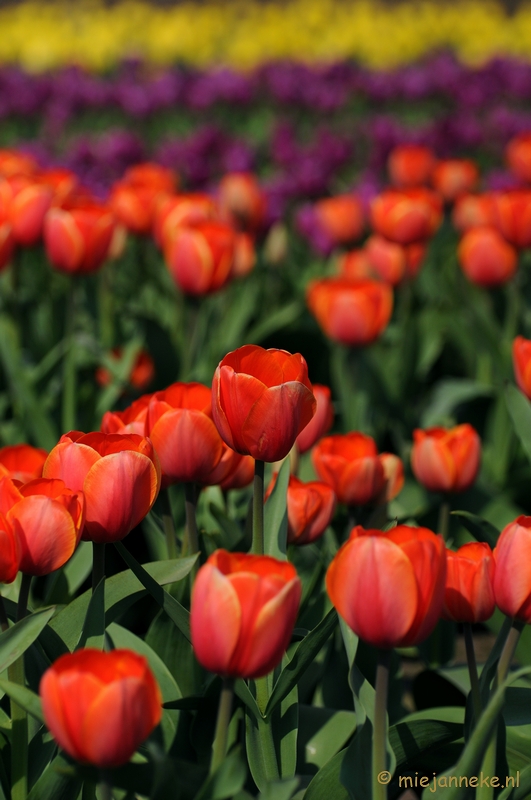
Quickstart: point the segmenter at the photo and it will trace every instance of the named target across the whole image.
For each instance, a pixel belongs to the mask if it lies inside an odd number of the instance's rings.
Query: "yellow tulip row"
[[[434,0],[406,1],[390,6],[367,0],[291,0],[261,3],[244,0],[207,1],[203,3],[184,2],[173,6],[155,6],[140,0],[124,0],[112,6],[90,1],[40,3],[29,1],[0,9],[0,63],[15,62],[33,72],[75,62],[93,70],[107,70],[126,56],[139,56],[157,64],[183,62],[201,67],[219,64],[248,68],[268,60],[291,58],[313,61],[353,58],[373,68],[386,68],[412,61],[435,49],[451,47],[465,63],[479,63],[496,54],[510,54],[527,58],[531,52],[531,3],[523,4],[515,16],[507,17],[500,4],[486,0],[457,0],[453,3],[441,3]]]

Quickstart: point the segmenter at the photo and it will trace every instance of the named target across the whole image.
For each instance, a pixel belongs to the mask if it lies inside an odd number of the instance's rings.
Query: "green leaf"
[[[267,717],[278,704],[291,690],[298,682],[336,627],[338,619],[335,609],[331,609],[321,622],[300,642],[293,656],[282,671],[274,687],[266,709],[265,716]]]
[[[354,733],[356,726],[356,720],[354,711],[338,710],[313,706],[299,705],[299,751],[304,752],[304,762],[299,770],[304,773],[306,765],[313,765],[320,769],[345,746]]]
[[[230,551],[235,549],[244,536],[244,531],[240,525],[234,520],[229,518],[227,514],[214,503],[209,503],[209,511],[212,516],[220,527],[223,537],[223,544],[224,548]]]
[[[145,587],[159,605],[164,610],[187,639],[190,640],[190,625],[189,620],[190,614],[182,605],[159,585],[151,576],[143,566],[138,563],[121,542],[115,542],[114,544],[117,550],[139,580]],[[186,572],[187,575],[198,557],[198,553],[196,555],[186,559],[182,559],[182,561],[192,562]]]
[[[440,381],[436,386],[431,396],[429,405],[421,417],[420,427],[427,428],[440,424],[447,424],[455,408],[462,403],[482,397],[491,396],[494,392],[493,387],[470,379],[447,378]]]
[[[396,757],[398,767],[402,766],[420,755],[429,748],[458,740],[463,736],[463,724],[429,719],[418,719],[410,720],[406,719],[390,727],[389,734],[390,743]]]
[[[0,679],[0,689],[12,699],[22,708],[24,709],[36,719],[44,725],[44,720],[41,702],[39,696],[26,687],[20,685],[7,680]]]
[[[82,787],[82,779],[69,769],[70,765],[64,757],[60,755],[53,759],[36,782],[29,793],[27,800],[77,800]]]
[[[105,632],[105,577],[103,577],[98,584],[90,600],[87,611],[83,627],[79,641],[75,649],[78,650],[87,647],[93,647],[102,650],[103,648]]]
[[[21,656],[38,637],[55,612],[55,608],[51,607],[34,613],[17,622],[11,627],[0,635],[0,672],[5,670]]]
[[[507,385],[505,394],[508,410],[512,420],[515,432],[521,443],[527,457],[531,462],[531,404],[523,394],[513,385]]]
[[[291,324],[302,314],[304,307],[300,300],[295,300],[287,305],[269,314],[266,319],[262,320],[249,330],[245,339],[251,343],[258,344],[273,333]]]
[[[275,741],[278,749],[280,774],[281,779],[291,778],[295,776],[297,761],[297,745],[299,722],[298,709],[298,687],[296,683],[272,713],[274,724],[273,728]],[[284,656],[285,661],[288,656]]]
[[[265,554],[285,561],[287,557],[287,530],[288,526],[287,511],[287,491],[290,474],[290,467],[289,458],[286,458],[279,471],[275,485],[264,506],[264,546]]]
[[[466,511],[459,511],[452,511],[451,514],[459,518],[464,526],[478,542],[483,542],[489,544],[491,548],[495,548],[500,533],[498,529],[488,521]]]
[[[525,768],[522,772],[515,777],[515,787],[508,785],[499,796],[498,800],[528,800],[529,796],[531,793],[531,766]],[[518,787],[516,784],[518,781]]]
[[[299,778],[290,778],[282,780],[270,782],[258,796],[258,800],[290,800],[292,797],[299,784]]]
[[[304,796],[304,800],[337,800],[349,800],[349,793],[340,780],[340,775],[347,750],[344,749],[331,759],[327,763],[313,778],[308,787]]]
[[[236,748],[227,756],[213,775],[209,777],[204,785],[195,797],[195,800],[227,800],[231,799],[243,788],[247,775],[247,771],[240,752],[240,748]]]

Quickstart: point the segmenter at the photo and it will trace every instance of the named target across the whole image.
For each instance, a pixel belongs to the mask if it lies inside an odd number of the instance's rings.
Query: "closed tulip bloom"
[[[279,664],[290,641],[298,610],[301,593],[301,585],[293,564],[266,556],[259,556],[216,550],[198,572],[192,591],[190,620],[192,645],[197,659],[204,668],[225,677],[256,679],[269,673]]]
[[[222,217],[239,230],[254,232],[260,229],[264,219],[266,208],[266,201],[257,179],[252,173],[244,172],[236,172],[225,175],[218,186],[218,203],[220,211]]]
[[[431,176],[432,184],[436,191],[443,197],[446,202],[451,203],[455,201],[459,196],[474,191],[479,179],[479,170],[475,162],[467,159],[450,159],[439,161],[435,166]]]
[[[321,439],[312,452],[312,462],[315,470],[320,479],[332,487],[339,501],[348,505],[364,505],[378,500],[386,485],[386,477],[382,455],[378,454],[376,443],[371,437],[357,432],[351,432],[346,434],[337,434]]]
[[[0,511],[11,525],[20,545],[20,558],[19,569],[24,573],[35,576],[47,575],[64,565],[74,552],[80,539],[84,521],[84,499],[82,493],[71,491],[62,480],[38,479],[21,485],[7,477],[0,478]]]
[[[436,160],[432,150],[427,146],[412,144],[397,145],[391,152],[388,161],[388,169],[391,183],[400,188],[411,188],[421,186],[429,182]]]
[[[150,354],[145,350],[140,350],[134,361],[132,368],[127,380],[131,387],[138,390],[142,390],[148,387],[153,380],[155,375],[155,369],[154,362]],[[97,383],[101,386],[107,386],[112,380],[111,374],[107,368],[102,366],[97,369],[95,375]],[[120,361],[123,355],[123,348],[113,348],[111,355],[114,360]]]
[[[494,204],[491,194],[466,194],[457,199],[452,212],[452,221],[455,228],[459,231],[463,233],[473,228],[478,227],[492,226],[494,223]]]
[[[531,246],[531,190],[526,189],[522,190],[515,189],[505,192],[492,194],[494,224],[505,238],[509,242],[518,248],[526,248]]]
[[[11,524],[1,512],[0,514],[0,583],[8,584],[13,582],[17,575],[20,564],[21,550],[20,541],[18,537],[15,533]]]
[[[150,235],[153,224],[155,209],[161,194],[159,189],[145,186],[133,186],[122,181],[114,184],[109,197],[109,205],[118,221],[123,224],[127,230],[139,235]]]
[[[25,444],[19,444],[4,447],[0,449],[0,476],[7,475],[13,479],[25,484],[30,481],[41,477],[43,466],[48,454],[46,450]]]
[[[527,183],[531,183],[531,133],[526,132],[516,136],[510,140],[506,148],[505,154],[507,163],[512,173],[520,180]]]
[[[222,288],[230,279],[233,268],[236,238],[234,230],[228,225],[218,222],[205,222],[190,226],[181,226],[175,232],[165,250],[165,261],[173,280],[183,293],[198,296],[214,292]]]
[[[108,257],[115,226],[114,216],[108,208],[95,202],[79,200],[68,204],[68,207],[51,209],[46,216],[44,226],[44,239],[46,254],[54,268],[68,274],[82,274],[96,272]]]
[[[460,266],[466,276],[471,282],[484,287],[493,287],[501,285],[510,280],[516,272],[518,261],[518,254],[514,247],[506,241],[496,228],[489,227],[478,227],[470,230],[465,233],[459,245],[457,253]]]
[[[451,429],[436,427],[427,430],[417,429],[413,431],[413,445],[411,457],[411,463],[414,474],[418,481],[431,491],[450,492],[464,491],[474,483],[479,470],[481,455],[481,440],[474,428],[466,422]]]
[[[398,285],[406,275],[407,265],[405,248],[401,245],[390,241],[379,235],[372,235],[367,241],[365,246],[368,260],[375,274],[382,280],[393,286]]]
[[[80,190],[79,177],[71,170],[63,168],[46,169],[39,173],[39,180],[45,185],[50,187],[53,193],[52,205],[57,206],[62,206],[68,204]]]
[[[192,193],[180,195],[164,196],[159,199],[154,214],[154,221],[153,232],[155,240],[159,248],[164,249],[169,245],[176,232],[180,227],[194,225],[198,223],[215,220],[216,214],[216,207],[214,201],[207,194]]]
[[[162,695],[145,657],[124,649],[116,649],[109,652],[88,648],[61,656],[42,676],[39,688],[45,723],[60,747],[76,761],[104,769],[117,767],[127,763],[138,748],[160,722],[162,714]]]
[[[531,517],[522,515],[505,527],[500,534],[494,553],[495,564],[494,583],[494,594],[497,607],[505,614],[531,625]]]
[[[20,175],[2,180],[0,187],[0,203],[11,225],[12,234],[15,243],[25,246],[31,246],[37,243],[42,237],[44,217],[52,202],[53,190],[38,179]]]
[[[391,317],[393,306],[393,292],[391,286],[385,282],[368,280],[355,282],[340,278],[324,278],[310,283],[306,297],[308,307],[327,336],[335,341],[352,346],[365,346],[376,340],[386,328]]]
[[[403,487],[405,479],[403,462],[399,457],[394,454],[388,453],[383,453],[379,455],[383,467],[385,483],[384,488],[378,499],[378,502],[385,503],[390,502],[399,494]]]
[[[287,540],[289,544],[303,545],[311,543],[319,538],[324,532],[330,523],[334,515],[336,507],[336,497],[332,488],[327,484],[321,481],[302,482],[295,475],[290,475],[287,493],[287,503],[288,529]],[[275,472],[265,495],[266,500],[272,492],[279,474]]]
[[[360,638],[376,647],[385,649],[414,646],[425,640],[435,627],[443,607],[446,571],[446,556],[443,538],[426,529],[399,525],[389,531],[365,530],[360,526],[353,528],[349,539],[340,549],[331,563],[326,576],[326,587],[331,600],[338,612],[348,625]]]
[[[460,547],[457,552],[447,549],[447,569],[444,605],[442,614],[443,618],[460,623],[478,623],[488,621],[494,612],[495,604],[493,581],[494,581],[495,564],[492,550],[487,543],[472,542]]]
[[[357,282],[358,281],[376,278],[375,272],[369,260],[367,252],[365,248],[359,248],[341,254],[337,260],[339,277]]]
[[[253,270],[256,263],[256,256],[255,243],[252,236],[243,232],[237,232],[235,236],[234,245],[234,256],[231,274],[231,278],[237,278],[244,277],[249,274]]]
[[[221,459],[217,465],[211,472],[204,476],[201,482],[204,485],[218,485],[224,490],[231,488],[241,488],[248,485],[253,481],[255,462],[253,458],[240,454],[222,442],[223,448]]]
[[[442,220],[442,202],[438,194],[428,189],[420,188],[399,191],[391,189],[384,191],[371,202],[371,219],[374,231],[389,240],[404,245],[428,239],[437,231]]]
[[[86,504],[86,519],[82,539],[98,543],[113,542],[123,539],[149,512],[158,494],[160,487],[160,467],[156,453],[150,440],[134,434],[108,434],[73,431],[62,436],[58,444],[52,449],[44,466],[43,475],[48,478],[59,478],[74,491],[83,491]]]
[[[332,426],[334,419],[334,412],[331,397],[331,391],[329,387],[318,384],[312,384],[312,390],[316,400],[316,410],[314,415],[308,424],[297,437],[296,442],[299,453],[303,454],[312,448],[314,444],[328,432]]]
[[[316,223],[331,241],[333,245],[343,245],[356,240],[362,235],[365,221],[362,203],[355,195],[345,194],[323,199],[316,202],[313,207]]]
[[[214,375],[212,389],[212,405],[213,419],[222,438],[232,449],[261,461],[274,462],[282,459],[288,454],[300,432],[305,428],[315,413],[316,402],[308,376],[306,360],[299,354],[291,354],[284,350],[274,349],[265,350],[257,345],[246,345],[225,356],[219,364]]]
[[[148,408],[152,394],[146,394],[136,400],[132,404],[122,411],[108,411],[103,415],[100,427],[101,432],[107,434],[129,434],[131,433],[143,436],[145,431]]]
[[[531,341],[521,336],[517,336],[513,342],[512,350],[515,379],[519,389],[531,400]],[[0,463],[1,461],[1,451],[0,452]]]
[[[151,397],[146,418],[146,435],[149,436],[160,460],[163,488],[177,482],[194,482],[203,483],[205,479],[219,463],[222,455],[223,447],[222,441],[212,418],[212,396],[210,388],[199,383],[184,383],[176,382],[166,389],[156,393]]]

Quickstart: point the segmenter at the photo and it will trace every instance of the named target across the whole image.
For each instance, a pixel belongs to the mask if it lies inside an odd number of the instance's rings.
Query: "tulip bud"
[[[336,499],[333,489],[325,483],[320,481],[303,482],[294,475],[290,475],[287,492],[288,531],[287,538],[288,544],[304,545],[316,541],[324,532],[330,523],[334,515],[336,507]],[[265,495],[266,500],[270,495],[276,483],[278,473],[274,473]]]
[[[354,195],[346,194],[320,200],[314,204],[313,208],[316,223],[329,239],[333,246],[347,244],[359,238],[363,234],[364,220],[363,207],[361,201]]]
[[[216,208],[214,202],[208,195],[196,193],[182,195],[164,196],[160,197],[154,212],[153,234],[158,247],[164,250],[171,242],[178,228],[192,226],[204,222],[214,220],[216,215]]]
[[[359,248],[340,254],[337,261],[338,267],[338,272],[340,277],[355,282],[357,282],[377,277],[369,259],[366,248]]]
[[[500,534],[494,553],[495,564],[494,585],[494,592],[496,604],[502,613],[531,625],[531,517],[522,515],[505,527]]]
[[[202,485],[219,485],[224,492],[230,489],[241,488],[248,485],[252,482],[254,476],[255,462],[252,457],[243,455],[235,451],[223,442],[223,449],[221,459],[215,468],[201,479]]]
[[[455,553],[447,548],[447,569],[444,605],[442,617],[460,623],[477,623],[484,622],[490,618],[494,612],[495,604],[493,583],[494,579],[495,561],[489,544],[474,542],[460,547]]]
[[[526,248],[531,246],[531,190],[515,190],[492,194],[493,210],[493,222],[503,236],[509,242],[518,248]]]
[[[452,222],[456,229],[462,233],[476,227],[481,227],[492,226],[494,223],[494,206],[492,196],[488,194],[477,195],[471,194],[466,194],[457,200],[452,213]]]
[[[238,230],[250,232],[256,232],[261,226],[264,218],[266,207],[265,197],[254,174],[243,172],[236,172],[225,175],[218,186],[218,201],[221,217]]]
[[[371,204],[371,219],[374,231],[389,240],[404,245],[428,239],[436,232],[442,220],[442,203],[440,197],[434,192],[427,189],[420,188],[400,191],[391,189],[383,192],[374,199]]]
[[[216,550],[199,570],[192,590],[190,623],[192,643],[196,657],[203,667],[210,671],[226,677],[256,679],[269,673],[279,664],[289,643],[297,615],[301,593],[301,585],[293,564],[266,556],[259,556]]]
[[[461,268],[468,279],[479,286],[488,287],[500,286],[510,280],[516,272],[518,260],[517,251],[501,235],[495,228],[487,227],[476,227],[465,233],[458,247],[458,258]]]
[[[418,481],[431,491],[450,492],[464,491],[472,485],[479,471],[481,452],[481,439],[472,426],[466,423],[450,429],[436,427],[426,430],[416,429],[413,433],[413,447],[411,457],[412,469]]]
[[[46,253],[52,265],[60,271],[70,274],[83,274],[97,271],[107,258],[113,238],[114,224],[114,217],[106,207],[91,201],[80,201],[70,204],[70,208],[52,208],[46,216],[44,226],[44,240]]]
[[[391,151],[388,161],[388,167],[391,183],[400,188],[412,188],[421,186],[429,182],[435,163],[435,157],[431,149],[423,145],[405,144],[397,146]]]
[[[465,159],[450,159],[438,162],[433,170],[431,178],[433,186],[438,193],[443,197],[446,202],[451,203],[464,194],[474,190],[479,180],[479,171],[477,166],[473,161]]]
[[[234,261],[236,239],[234,230],[227,225],[217,222],[205,222],[190,226],[182,226],[177,229],[165,249],[165,261],[172,277],[183,293],[198,296],[214,292],[222,288],[231,278]]]

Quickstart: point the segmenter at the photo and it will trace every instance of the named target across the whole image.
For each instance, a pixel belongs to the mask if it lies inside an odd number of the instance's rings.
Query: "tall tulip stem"
[[[26,800],[27,794],[28,750],[28,728],[26,711],[11,700],[12,735],[11,742],[11,800]],[[27,608],[31,585],[32,576],[23,573],[17,608],[17,621],[23,619],[27,613]],[[15,662],[8,667],[8,679],[12,682],[25,687],[25,676],[24,655],[21,655]]]
[[[65,340],[66,347],[63,368],[62,420],[63,433],[74,430],[76,426],[76,358],[75,347],[76,301],[76,290],[75,279],[71,279],[70,287],[66,299]]]
[[[105,773],[101,773],[101,779],[98,785],[98,793],[100,800],[113,800],[112,785],[111,781]]]
[[[482,706],[478,674],[473,641],[471,623],[464,623],[463,627],[468,667],[471,685],[472,700],[476,725],[482,711]]]
[[[448,500],[444,498],[440,506],[439,512],[438,525],[437,529],[439,533],[446,542],[448,538],[449,524],[450,506]]]
[[[228,732],[232,709],[234,680],[230,678],[224,678],[222,689],[219,700],[218,713],[210,767],[210,774],[213,774],[219,767],[223,761],[226,755],[228,736]]]
[[[253,499],[253,514],[252,553],[258,555],[264,555],[264,471],[265,465],[263,461],[255,460],[254,482],[253,486],[254,490]]]
[[[101,345],[106,349],[111,348],[114,342],[114,298],[112,290],[110,269],[112,264],[108,263],[103,265],[99,273],[98,292],[99,332]]]
[[[0,628],[4,633],[9,627],[9,623],[3,598],[0,594]]]
[[[188,545],[188,554],[192,555],[199,552],[199,545],[196,515],[196,505],[197,505],[195,484],[191,483],[184,483],[185,501],[186,530]]]
[[[161,499],[163,503],[163,511],[162,518],[163,526],[166,542],[168,558],[173,559],[178,557],[176,534],[173,518],[169,493],[169,487],[161,491]]]
[[[105,577],[105,543],[99,543],[93,542],[93,557],[92,580],[92,590],[93,594],[100,581]]]
[[[373,784],[373,800],[386,800],[387,794],[386,785],[378,780],[378,776],[387,770],[387,750],[386,746],[387,736],[387,703],[390,661],[391,653],[387,650],[379,650],[378,661],[376,676],[374,722],[372,756]]]
[[[32,580],[32,576],[25,573],[22,573],[21,583],[17,607],[17,621],[23,619],[27,614],[28,608],[28,604],[30,593]]]

